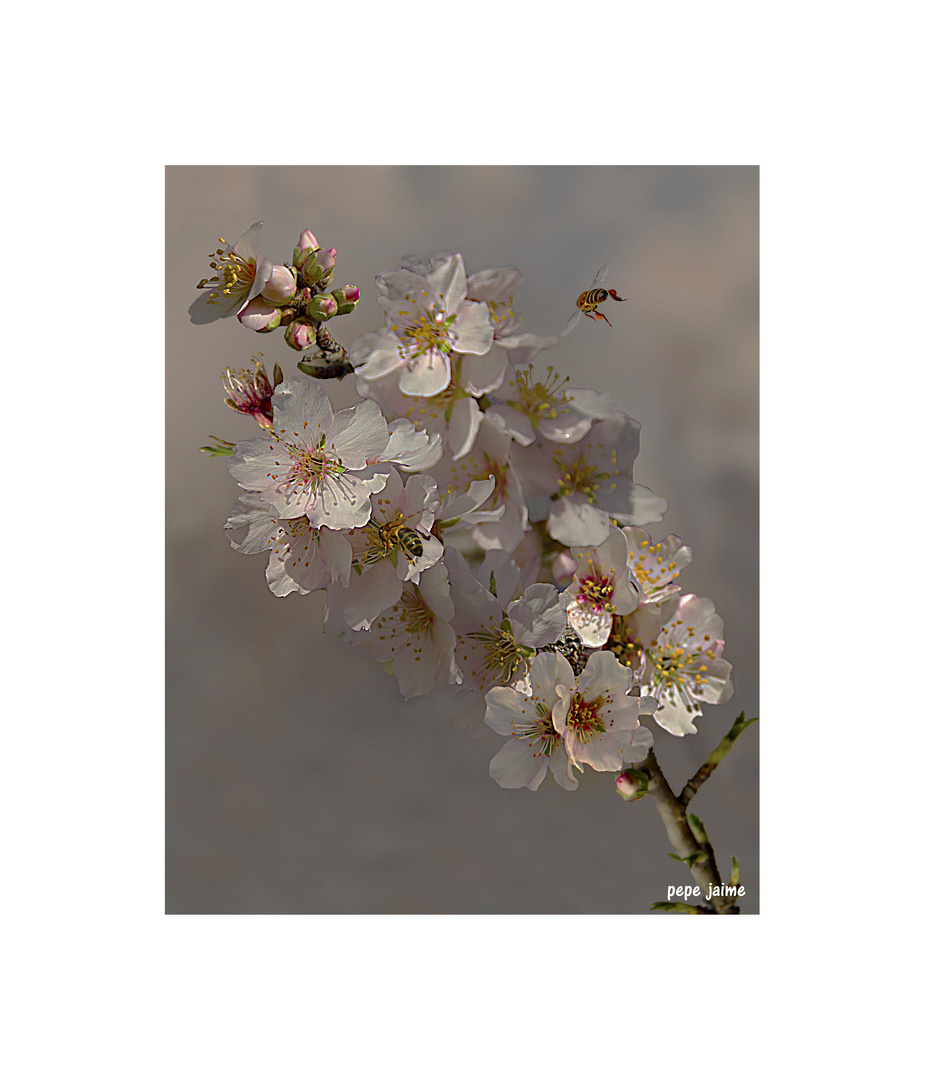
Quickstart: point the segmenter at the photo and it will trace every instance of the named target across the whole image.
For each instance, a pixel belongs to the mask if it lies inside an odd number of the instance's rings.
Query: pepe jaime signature
[[[711,900],[716,897],[740,897],[745,895],[745,887],[741,885],[735,886],[723,884],[717,887],[709,885],[706,900]],[[667,901],[674,899],[682,900],[686,902],[693,897],[698,897],[702,894],[699,886],[684,885],[686,886],[668,886]]]

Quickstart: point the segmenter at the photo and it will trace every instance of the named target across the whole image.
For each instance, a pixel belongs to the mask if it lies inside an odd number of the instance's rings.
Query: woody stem
[[[738,914],[739,910],[734,897],[723,896],[719,891],[724,886],[717,867],[712,846],[705,835],[702,841],[696,838],[687,817],[686,806],[673,792],[663,774],[654,753],[651,749],[641,768],[649,776],[648,794],[653,797],[673,847],[681,859],[691,859],[689,864],[692,875],[700,888],[709,913]],[[712,900],[705,899],[712,894]]]

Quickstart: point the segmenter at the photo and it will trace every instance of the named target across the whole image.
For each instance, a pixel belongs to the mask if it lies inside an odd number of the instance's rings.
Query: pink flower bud
[[[361,295],[359,288],[352,285],[346,285],[339,292],[343,293],[344,302],[355,304],[359,302]]]
[[[316,338],[316,330],[314,326],[310,324],[300,323],[292,323],[285,329],[285,339],[287,344],[291,347],[300,351],[308,348],[315,344]]]
[[[578,567],[578,563],[574,558],[569,551],[563,551],[557,556],[552,565],[552,574],[557,584],[562,585],[570,581]]]
[[[263,332],[276,328],[280,324],[281,313],[278,308],[270,304],[260,295],[253,299],[238,313],[237,318],[243,326],[254,331]]]
[[[312,233],[306,228],[300,235],[298,247],[298,251],[315,250],[320,246]]]
[[[314,257],[315,264],[324,271],[332,270],[334,268],[336,256],[336,248],[320,250]]]
[[[272,271],[266,284],[262,290],[261,294],[270,304],[282,305],[293,296],[296,290],[296,280],[291,270],[287,267],[277,264],[273,264]]]
[[[337,313],[338,305],[334,297],[324,294],[314,296],[309,306],[309,314],[314,318],[323,321],[328,319]]]
[[[635,801],[645,796],[648,789],[648,777],[643,771],[631,769],[623,772],[616,777],[616,789],[623,799],[629,801]]]

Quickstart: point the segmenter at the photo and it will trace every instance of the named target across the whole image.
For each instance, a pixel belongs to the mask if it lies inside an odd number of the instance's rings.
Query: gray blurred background
[[[166,580],[167,584],[166,911],[172,913],[637,913],[666,898],[667,886],[693,883],[686,868],[665,856],[671,848],[651,800],[626,805],[614,792],[612,775],[585,770],[577,792],[562,792],[548,776],[537,792],[501,790],[488,775],[488,762],[505,740],[491,732],[476,740],[455,729],[438,703],[402,700],[395,685],[366,652],[320,634],[324,595],[273,597],[264,581],[265,557],[242,556],[228,545],[221,528],[239,492],[224,463],[198,452],[211,434],[234,441],[257,434],[256,425],[225,407],[220,377],[225,366],[243,367],[257,351],[292,375],[298,356],[276,334],[252,335],[232,319],[194,327],[186,314],[220,236],[233,243],[256,219],[265,221],[260,248],[276,261],[287,261],[303,227],[338,252],[335,285],[358,284],[364,300],[332,328],[344,344],[384,323],[375,298],[375,274],[398,267],[402,254],[460,251],[468,272],[515,265],[527,278],[514,303],[528,331],[557,335],[602,263],[610,264],[608,281],[629,302],[602,307],[614,326],[586,320],[536,363],[571,375],[571,384],[611,392],[643,428],[634,477],[670,501],[666,520],[648,529],[656,539],[674,532],[693,548],[693,561],[680,578],[684,591],[710,597],[722,619],[737,693],[727,705],[706,708],[697,735],[678,740],[655,727],[657,757],[676,792],[697,769],[741,710],[758,716],[758,169],[754,167],[264,167],[169,167],[166,171]],[[736,855],[742,867],[742,913],[758,912],[758,724],[749,730],[690,805],[708,829],[723,875]],[[337,409],[356,401],[351,379],[325,382]]]

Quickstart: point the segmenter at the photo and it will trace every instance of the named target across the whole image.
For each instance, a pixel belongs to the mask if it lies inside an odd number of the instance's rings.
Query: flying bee
[[[422,556],[424,552],[423,540],[419,533],[407,524],[404,516],[400,515],[397,519],[383,524],[371,520],[366,528],[374,530],[372,537],[372,546],[366,550],[358,561],[364,565],[371,565],[386,557],[396,548],[400,548],[411,561]]]
[[[626,299],[618,296],[615,290],[598,287],[608,274],[608,268],[606,264],[599,269],[590,289],[582,293],[576,302],[577,310],[568,321],[561,336],[564,336],[572,331],[577,323],[582,313],[593,319],[602,320],[613,326],[604,314],[596,310],[598,305],[609,297],[621,302]]]

